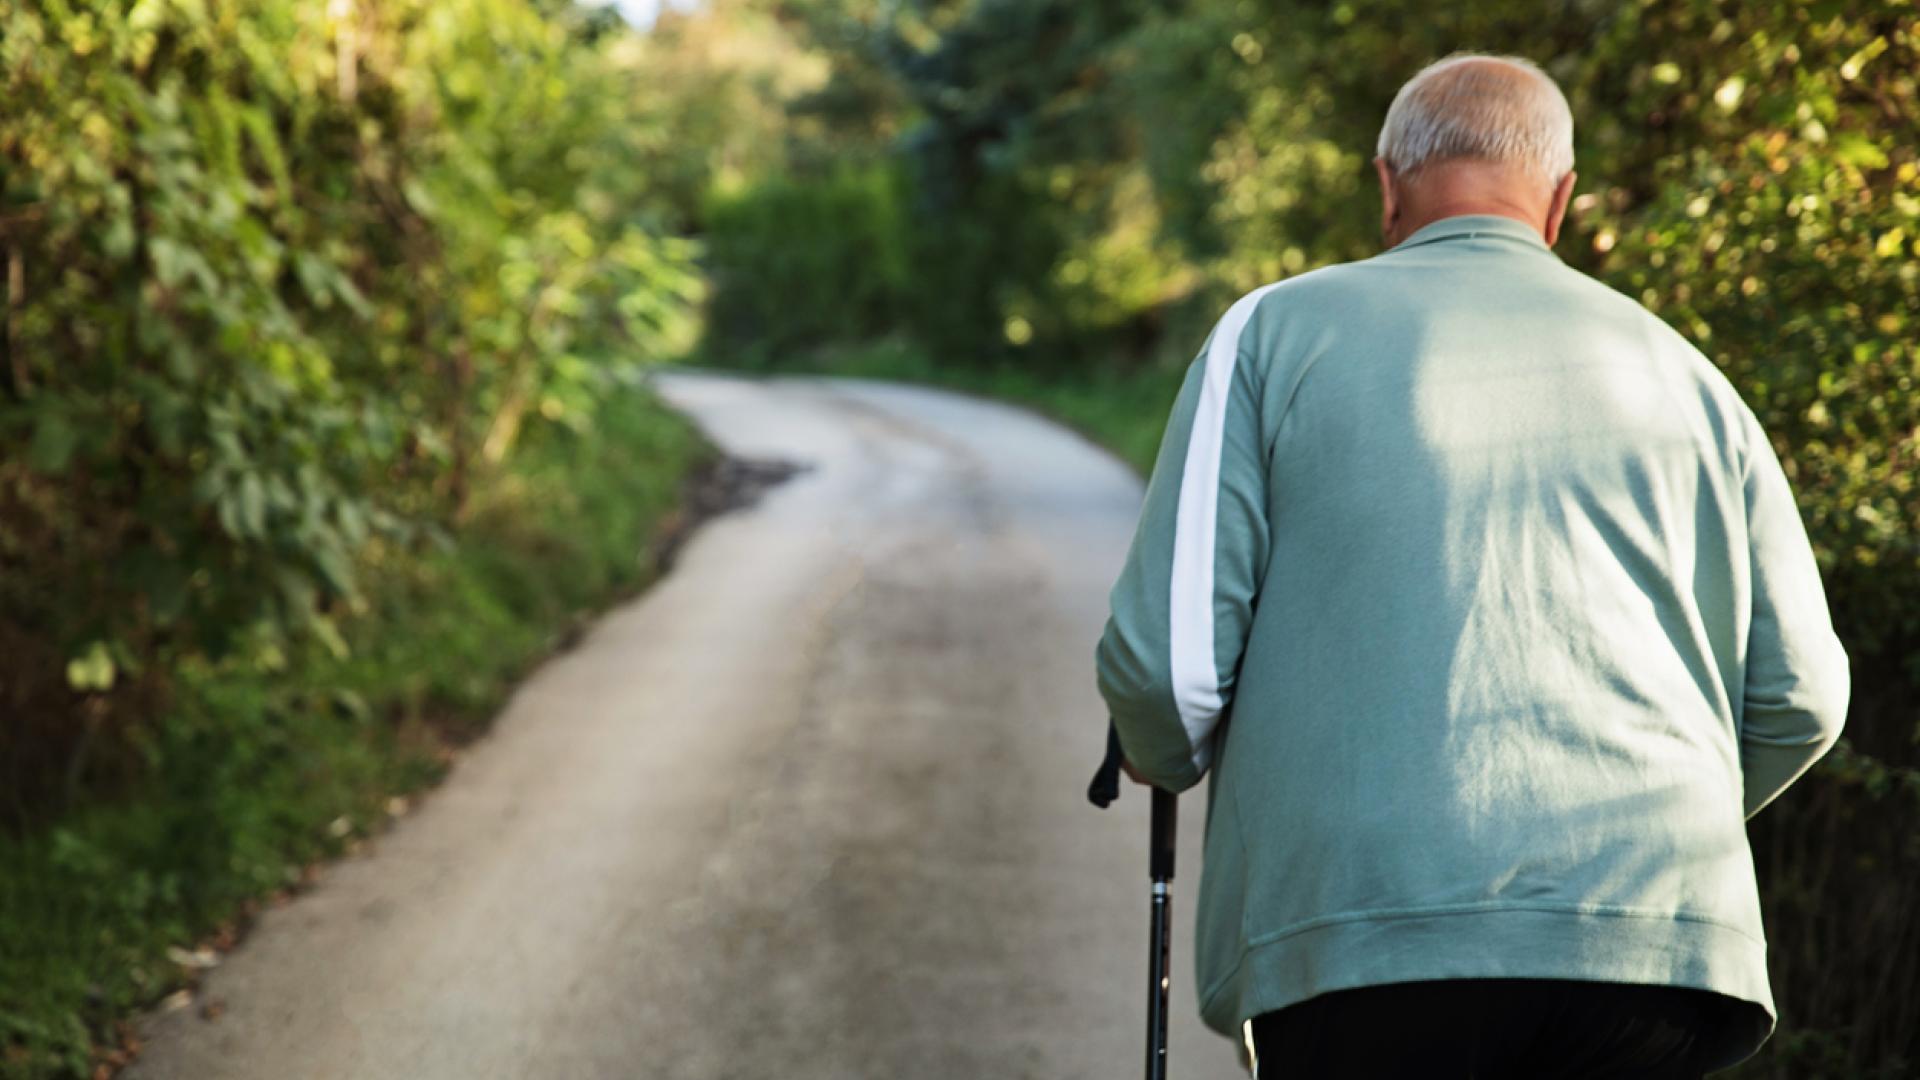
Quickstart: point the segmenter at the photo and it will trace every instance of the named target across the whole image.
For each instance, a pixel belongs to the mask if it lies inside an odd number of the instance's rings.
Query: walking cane
[[[1174,876],[1177,796],[1156,787],[1152,789],[1149,853],[1151,900],[1146,1069],[1147,1080],[1165,1080],[1167,1074],[1171,931],[1170,910],[1170,884]],[[1088,799],[1096,806],[1104,809],[1118,796],[1123,755],[1117,732],[1110,722],[1105,757],[1088,788]]]

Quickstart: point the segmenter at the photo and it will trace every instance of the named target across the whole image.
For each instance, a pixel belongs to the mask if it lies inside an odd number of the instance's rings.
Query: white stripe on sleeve
[[[1223,706],[1215,657],[1214,564],[1220,469],[1227,407],[1242,335],[1260,299],[1281,282],[1249,292],[1226,311],[1208,342],[1202,385],[1187,447],[1178,502],[1170,584],[1169,623],[1170,667],[1175,701],[1198,767],[1204,770],[1211,757],[1211,734]]]

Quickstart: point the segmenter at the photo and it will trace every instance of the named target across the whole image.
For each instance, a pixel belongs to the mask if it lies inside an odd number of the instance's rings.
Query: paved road
[[[661,378],[662,389],[733,453],[804,461],[812,470],[695,535],[672,574],[642,598],[606,616],[576,649],[542,667],[421,809],[290,906],[270,912],[202,987],[225,1011],[208,1021],[195,1006],[146,1018],[138,1080],[534,1078],[1118,1078],[1140,1070],[1145,952],[1144,799],[1132,792],[1106,814],[1085,805],[1082,786],[1101,746],[1103,715],[1090,683],[1090,655],[1141,493],[1124,467],[1068,432],[1020,411],[926,390],[845,381],[746,381],[687,373]],[[1238,1076],[1231,1045],[1198,1027],[1190,976],[1190,923],[1176,938],[1175,1072],[1183,1078]],[[1188,799],[1176,913],[1190,914],[1198,860],[1199,799]]]

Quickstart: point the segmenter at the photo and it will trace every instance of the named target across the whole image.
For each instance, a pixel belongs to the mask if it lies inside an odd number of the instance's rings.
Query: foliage
[[[703,231],[702,208],[713,192],[731,190],[778,170],[790,158],[807,158],[817,164],[837,166],[845,157],[833,117],[842,99],[858,100],[872,92],[872,86],[829,86],[829,62],[822,49],[810,47],[787,30],[779,7],[754,0],[701,0],[689,13],[666,8],[653,32],[630,39],[631,66],[645,81],[626,107],[635,111],[633,175],[646,177],[666,223],[677,231]],[[787,105],[811,100],[806,116],[789,113]]]
[[[706,243],[715,286],[708,314],[707,344],[743,355],[785,355],[811,346],[880,334],[900,319],[910,282],[906,230],[900,220],[901,198],[896,178],[885,170],[845,168],[807,183],[776,176],[740,192],[713,195],[705,209]]]
[[[361,572],[369,605],[339,628],[356,648],[344,658],[311,641],[278,673],[198,663],[185,666],[164,723],[151,725],[140,742],[147,769],[131,790],[67,814],[54,828],[0,841],[0,1077],[92,1076],[96,1042],[117,1046],[116,1019],[192,978],[194,945],[208,935],[231,940],[236,910],[310,880],[310,864],[360,841],[403,805],[393,797],[435,779],[442,770],[448,741],[463,738],[504,698],[512,682],[607,597],[643,584],[654,565],[634,556],[673,511],[682,475],[706,450],[688,426],[637,389],[616,385],[586,433],[548,425],[530,434],[523,451],[476,486],[459,544],[442,549],[384,548]]]
[[[993,365],[1004,360],[1057,371],[1074,368],[1104,347],[1141,334],[1135,318],[1158,301],[1173,273],[1154,244],[1157,212],[1143,174],[1124,154],[1125,125],[1100,92],[1117,68],[1107,45],[1138,22],[1150,5],[1139,0],[1063,0],[874,6],[845,0],[807,5],[814,34],[839,55],[832,86],[867,87],[879,79],[892,88],[835,100],[842,130],[898,133],[888,149],[905,186],[902,242],[913,270],[898,310],[898,322],[946,363]],[[857,105],[899,110],[892,122],[858,117]],[[818,96],[794,103],[795,112],[810,116],[821,108]],[[841,140],[842,152],[860,154],[863,148]]]
[[[697,280],[687,245],[646,226],[646,178],[630,168],[646,126],[629,115],[642,74],[623,61],[623,41],[519,0],[398,0],[386,2],[35,0],[0,11],[0,79],[10,104],[0,122],[0,250],[9,274],[0,393],[0,642],[6,649],[0,753],[14,821],[30,820],[86,791],[139,773],[131,732],[157,709],[180,666],[205,660],[276,668],[308,637],[347,653],[338,622],[364,600],[357,567],[370,545],[401,543],[456,525],[479,478],[508,459],[527,424],[587,425],[611,343],[643,356],[684,340]]]

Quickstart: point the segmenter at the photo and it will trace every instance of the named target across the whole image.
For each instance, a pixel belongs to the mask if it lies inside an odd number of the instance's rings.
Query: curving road
[[[578,647],[542,667],[422,808],[292,904],[265,914],[246,942],[205,978],[198,1005],[145,1017],[137,1080],[489,1078],[1118,1078],[1140,1074],[1144,1001],[1146,800],[1133,790],[1105,814],[1087,807],[1081,791],[1103,741],[1103,712],[1091,685],[1091,652],[1140,498],[1139,482],[1118,462],[1063,429],[1018,410],[922,389],[841,380],[747,380],[673,373],[659,387],[733,454],[804,461],[811,469],[693,537],[672,573],[642,598],[607,615]],[[1230,1044],[1201,1030],[1194,1016],[1189,922],[1176,930],[1174,1074],[1183,1078],[1240,1076]],[[1198,864],[1201,799],[1187,799],[1175,913],[1189,915]]]

